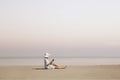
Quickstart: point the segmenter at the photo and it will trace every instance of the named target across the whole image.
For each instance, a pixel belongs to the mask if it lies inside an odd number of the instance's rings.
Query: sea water
[[[120,65],[120,58],[77,58],[71,57],[73,58],[69,57],[65,58],[66,57],[62,58],[63,57],[59,58],[54,58],[55,59],[54,63],[61,65]],[[7,66],[18,65],[28,65],[39,66],[44,65],[44,58],[0,58],[0,66],[4,66],[9,65]],[[52,58],[48,59],[51,60]]]

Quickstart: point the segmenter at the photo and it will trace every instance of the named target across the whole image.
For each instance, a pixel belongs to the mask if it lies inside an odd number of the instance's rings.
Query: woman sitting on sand
[[[48,57],[51,55],[49,53],[45,53],[44,56],[44,65],[45,69],[65,69],[67,67],[65,66],[60,66],[54,63],[53,64],[54,60],[53,58],[50,62],[48,59]]]

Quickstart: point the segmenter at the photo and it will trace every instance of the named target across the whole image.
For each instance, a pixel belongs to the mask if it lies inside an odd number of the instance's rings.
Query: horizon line
[[[120,58],[120,56],[113,56],[115,57],[109,56],[52,56],[49,58],[53,58],[51,57],[56,58]],[[10,57],[0,57],[0,59],[21,59],[28,58],[26,59],[33,58],[45,58],[40,56],[39,57],[35,56],[34,57],[30,56],[28,56],[22,57],[24,56],[18,57],[12,57],[8,56]]]

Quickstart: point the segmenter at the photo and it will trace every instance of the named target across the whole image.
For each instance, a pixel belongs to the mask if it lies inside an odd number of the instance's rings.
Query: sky
[[[41,56],[46,52],[50,53],[54,56],[68,56],[75,57],[73,56],[80,57],[120,57],[120,1],[118,0],[0,0],[0,57],[37,57]]]

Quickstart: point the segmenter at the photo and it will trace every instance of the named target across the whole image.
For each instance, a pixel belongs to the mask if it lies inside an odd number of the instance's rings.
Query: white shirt
[[[49,62],[48,58],[44,58],[44,65],[45,69],[55,69],[55,66],[51,65],[47,65],[49,64]]]

